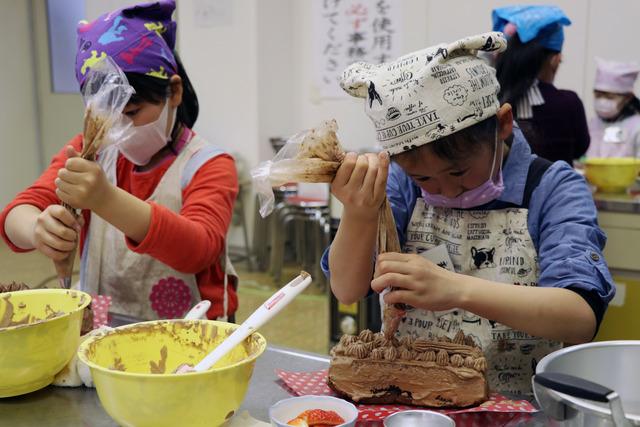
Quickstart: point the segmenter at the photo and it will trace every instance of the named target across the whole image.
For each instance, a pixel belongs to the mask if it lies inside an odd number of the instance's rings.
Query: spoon
[[[208,370],[223,357],[255,331],[269,321],[294,299],[295,297],[308,287],[312,280],[311,276],[307,273],[303,271],[298,276],[271,296],[268,300],[252,313],[234,332],[212,351],[206,356],[194,367],[188,364],[181,364],[173,373],[201,372]]]

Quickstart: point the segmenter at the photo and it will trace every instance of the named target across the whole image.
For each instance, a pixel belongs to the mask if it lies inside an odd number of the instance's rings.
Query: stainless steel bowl
[[[455,423],[452,418],[436,412],[425,410],[409,410],[407,411],[397,412],[385,418],[383,422],[384,427],[455,427]]]
[[[533,379],[533,390],[538,402],[545,413],[558,421],[560,426],[591,426],[606,427],[636,425],[640,426],[640,341],[605,341],[579,345],[560,350],[548,355],[540,361],[536,368],[536,374]]]

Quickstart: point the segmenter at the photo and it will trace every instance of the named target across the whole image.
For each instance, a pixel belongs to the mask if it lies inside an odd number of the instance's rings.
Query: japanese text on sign
[[[361,61],[378,64],[389,61],[399,56],[400,2],[389,0],[314,0],[313,5],[314,33],[314,59],[316,74],[316,82],[322,97],[342,97],[346,95],[339,86],[339,79],[342,72],[351,63]]]

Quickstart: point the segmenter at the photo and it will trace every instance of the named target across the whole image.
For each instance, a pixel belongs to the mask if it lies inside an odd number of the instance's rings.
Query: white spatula
[[[255,331],[270,320],[286,306],[311,283],[312,279],[308,273],[302,271],[301,274],[279,290],[274,294],[245,320],[235,331],[210,353],[206,356],[194,367],[187,364],[180,365],[175,371],[176,373],[197,372],[205,371],[209,369],[223,357]]]
[[[187,320],[202,319],[206,319],[205,315],[212,303],[208,300],[203,300],[196,305],[185,315],[184,319]]]

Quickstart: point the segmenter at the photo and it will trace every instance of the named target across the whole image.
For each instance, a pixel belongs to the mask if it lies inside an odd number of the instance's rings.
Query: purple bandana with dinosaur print
[[[82,87],[90,68],[104,58],[110,56],[124,72],[139,73],[159,78],[166,79],[177,73],[177,65],[173,52],[176,36],[176,24],[171,18],[176,5],[174,0],[164,0],[151,3],[146,3],[114,11],[103,15],[92,22],[80,22],[77,31],[76,77]]]

